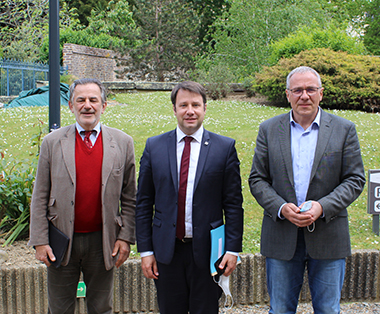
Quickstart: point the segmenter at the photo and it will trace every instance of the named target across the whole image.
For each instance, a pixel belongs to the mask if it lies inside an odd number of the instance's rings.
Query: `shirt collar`
[[[320,125],[321,113],[321,109],[322,108],[318,107],[318,112],[314,120],[311,125],[311,126],[315,124],[316,125],[319,127]],[[291,125],[294,125],[298,123],[293,119],[292,112],[294,110],[291,110],[290,113],[290,121]]]
[[[198,142],[201,143],[202,139],[202,138],[204,131],[203,124],[196,132],[190,135],[192,137]],[[186,134],[177,126],[176,131],[177,139],[177,143],[179,143],[184,137],[189,136]]]
[[[100,122],[98,122],[98,124],[92,129],[95,130],[97,133],[96,132],[97,136],[100,132],[101,128]],[[76,128],[79,134],[81,133],[79,132],[85,131],[83,127],[77,122],[76,123]]]

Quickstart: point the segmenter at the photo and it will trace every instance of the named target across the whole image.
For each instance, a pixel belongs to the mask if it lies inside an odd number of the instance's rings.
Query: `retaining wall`
[[[118,78],[115,71],[118,70],[117,60],[126,62],[128,58],[122,58],[113,51],[111,50],[95,48],[86,46],[68,43],[65,43],[63,49],[63,66],[67,68],[67,73],[80,78],[87,77],[96,78],[102,81],[113,81],[118,80]]]
[[[24,268],[14,268],[0,269],[0,313],[15,314],[38,314],[47,313],[47,299],[46,268],[43,264]],[[131,259],[115,271],[114,296],[114,313],[158,312],[154,282],[145,278],[141,270],[140,259]],[[357,301],[376,302],[380,300],[379,260],[380,250],[359,250],[353,252],[353,255],[346,260],[346,274],[342,294],[341,302],[352,302]],[[231,290],[235,304],[261,304],[268,303],[269,299],[266,285],[265,258],[259,254],[241,254],[242,262],[233,273],[230,280]],[[301,302],[311,301],[306,274],[300,297]],[[77,314],[86,313],[84,298],[78,299]]]

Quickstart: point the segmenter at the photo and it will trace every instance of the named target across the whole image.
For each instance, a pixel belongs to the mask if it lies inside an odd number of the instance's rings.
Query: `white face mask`
[[[234,303],[232,295],[230,291],[229,282],[229,276],[227,277],[223,275],[221,275],[218,282],[216,281],[214,276],[214,281],[218,283],[218,285],[222,288],[223,292],[225,295],[225,302],[224,307],[230,309],[232,308]],[[231,300],[231,305],[227,307],[227,304],[229,303],[229,297]]]

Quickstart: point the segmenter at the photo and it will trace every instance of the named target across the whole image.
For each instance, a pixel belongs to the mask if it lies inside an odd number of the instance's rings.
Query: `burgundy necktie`
[[[92,144],[91,140],[90,139],[90,135],[91,135],[93,131],[84,131],[85,136],[84,137],[84,142],[89,149],[91,149],[93,145]]]
[[[190,153],[190,143],[193,138],[188,136],[184,137],[185,145],[182,155],[180,171],[180,180],[178,194],[178,209],[177,224],[176,235],[178,239],[182,240],[185,235],[185,214],[186,194],[188,174],[189,167]]]

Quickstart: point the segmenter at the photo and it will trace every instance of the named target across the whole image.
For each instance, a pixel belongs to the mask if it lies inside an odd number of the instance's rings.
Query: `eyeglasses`
[[[302,88],[288,89],[288,90],[292,92],[292,94],[298,97],[302,95],[304,91],[310,96],[314,96],[318,91],[318,90],[322,88],[323,87],[310,87],[306,88]]]

